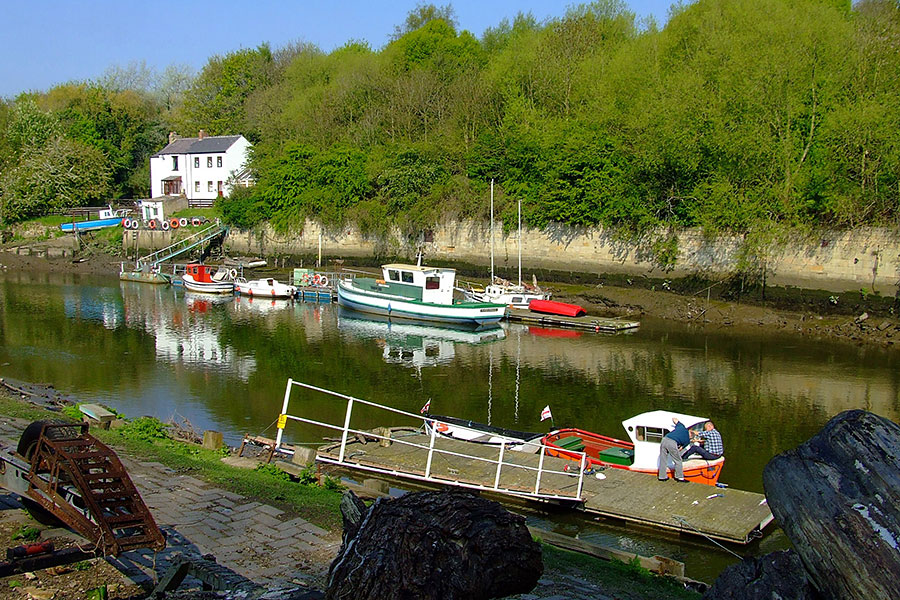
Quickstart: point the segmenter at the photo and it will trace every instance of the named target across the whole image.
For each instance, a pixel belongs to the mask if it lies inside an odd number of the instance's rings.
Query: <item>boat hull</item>
[[[447,323],[472,323],[480,325],[495,324],[505,316],[506,306],[488,303],[466,303],[446,305],[410,300],[397,296],[376,293],[358,289],[350,281],[339,281],[337,287],[339,305],[361,312],[414,320]]]
[[[270,286],[266,280],[258,280],[246,282],[241,281],[234,283],[234,291],[239,294],[253,297],[276,298],[291,298],[295,296],[296,292],[296,287],[276,282]]]
[[[90,231],[104,228],[120,226],[124,218],[120,217],[115,218],[94,220],[71,223],[65,223],[60,225],[61,230],[64,232],[71,232],[75,231],[82,232]]]
[[[554,431],[544,436],[543,441],[547,448],[547,455],[572,460],[581,460],[582,452],[587,455],[588,467],[610,467],[658,476],[658,471],[654,469],[635,467],[628,463],[628,453],[634,451],[634,445],[629,442],[574,428],[567,428]],[[688,459],[683,462],[683,477],[689,481],[713,486],[716,485],[724,464],[724,456],[711,461],[700,459]],[[583,443],[583,447],[565,447],[563,440],[577,438]],[[669,468],[669,474],[674,477],[673,469]]]
[[[426,431],[429,435],[433,429],[436,434],[453,439],[493,446],[505,445],[508,449],[530,453],[537,453],[541,447],[542,433],[520,431],[497,427],[453,417],[425,414],[429,418],[425,422]]]
[[[586,312],[583,307],[577,305],[564,303],[550,300],[534,300],[529,303],[528,308],[533,312],[572,317],[584,316]]]
[[[191,277],[186,275],[181,278],[186,290],[193,292],[211,294],[231,294],[234,290],[234,283],[229,281],[225,282],[200,282],[196,281]]]

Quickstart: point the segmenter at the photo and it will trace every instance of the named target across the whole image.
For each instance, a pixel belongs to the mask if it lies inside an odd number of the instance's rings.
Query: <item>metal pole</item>
[[[348,434],[353,403],[353,399],[352,397],[348,399],[348,404],[342,436],[339,458],[339,462],[343,464],[345,453],[346,445]]]
[[[494,193],[494,180],[491,178],[490,214],[490,233],[491,241],[490,245],[491,257],[491,276],[490,283],[493,284],[494,280],[494,207],[493,203]]]
[[[426,463],[425,476],[426,479],[429,479],[431,475],[431,468],[436,434],[436,430],[437,422],[432,420],[431,434],[428,454]]]
[[[521,289],[522,283],[522,256],[521,233],[521,199],[519,199],[518,204],[518,272],[518,284]]]
[[[499,489],[499,485],[501,472],[503,461],[504,453],[506,445],[505,443],[501,443],[498,464],[496,474],[495,476],[494,489],[497,490]]]
[[[583,453],[580,463],[580,469],[578,487],[576,497],[580,500],[582,495],[583,483],[586,459],[587,455]]]
[[[287,414],[288,405],[290,397],[291,387],[294,381],[290,378],[288,378],[286,387],[281,414],[278,422],[280,426],[277,431],[276,440],[276,449],[280,448],[283,435],[284,426],[286,419],[282,416]],[[174,273],[174,265],[173,267],[173,275]]]
[[[546,446],[543,444],[541,444],[540,456],[539,461],[538,470],[535,488],[535,493],[537,496],[540,492],[540,485],[543,466],[545,454]]]
[[[320,268],[322,263],[322,233],[320,230],[318,241],[318,253],[317,268]]]

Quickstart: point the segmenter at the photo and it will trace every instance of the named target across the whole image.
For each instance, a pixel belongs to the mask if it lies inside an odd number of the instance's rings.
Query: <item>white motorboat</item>
[[[272,278],[264,278],[248,281],[243,278],[238,278],[234,283],[234,291],[240,294],[250,296],[258,296],[274,298],[290,298],[296,296],[296,289],[294,286],[281,283]]]

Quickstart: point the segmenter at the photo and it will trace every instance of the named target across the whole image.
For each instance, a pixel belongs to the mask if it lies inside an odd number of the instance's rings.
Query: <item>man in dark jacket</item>
[[[658,480],[667,482],[668,478],[667,470],[669,457],[674,461],[675,480],[679,482],[688,482],[684,479],[683,470],[683,465],[681,453],[681,449],[690,443],[690,435],[686,427],[677,418],[673,417],[674,429],[664,437],[660,445],[660,450],[658,472]]]

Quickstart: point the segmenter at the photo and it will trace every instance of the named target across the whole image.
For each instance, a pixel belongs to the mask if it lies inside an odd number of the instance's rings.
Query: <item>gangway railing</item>
[[[185,253],[227,232],[228,228],[217,222],[197,232],[186,238],[184,238],[167,247],[137,259],[136,264],[136,269],[140,270],[143,266],[148,264],[152,267]]]
[[[586,464],[586,453],[573,451],[566,454],[580,455],[580,468],[563,467],[563,470],[553,470],[546,465],[547,447],[543,444],[527,441],[522,443],[537,446],[538,464],[534,466],[504,460],[508,444],[497,444],[497,459],[436,447],[437,427],[431,427],[428,446],[396,437],[382,435],[376,431],[357,430],[351,427],[351,417],[355,404],[361,404],[393,414],[425,422],[436,418],[415,414],[293,380],[289,378],[286,386],[282,410],[277,422],[276,449],[281,449],[284,431],[288,420],[300,422],[341,432],[340,450],[337,459],[319,453],[316,460],[345,467],[447,485],[543,500],[583,502],[582,494]],[[348,440],[353,441],[357,435],[388,441],[392,444],[400,444],[426,452],[424,474],[412,469],[401,472],[396,467],[378,466],[371,463],[361,464],[348,459],[347,450]],[[327,423],[287,413],[294,386],[346,400],[347,406],[342,425]],[[495,465],[493,482],[479,483],[467,480],[433,476],[432,465],[436,455],[451,456],[468,460]],[[512,488],[501,484],[504,469],[508,472],[516,469],[530,472],[534,477],[534,485],[525,491],[520,487]],[[578,480],[574,490],[570,495],[560,490],[570,486],[558,486],[550,491],[542,491],[542,479],[548,476],[561,476],[569,480]],[[518,451],[512,451],[517,455],[525,455]],[[482,449],[486,446],[479,444]]]

